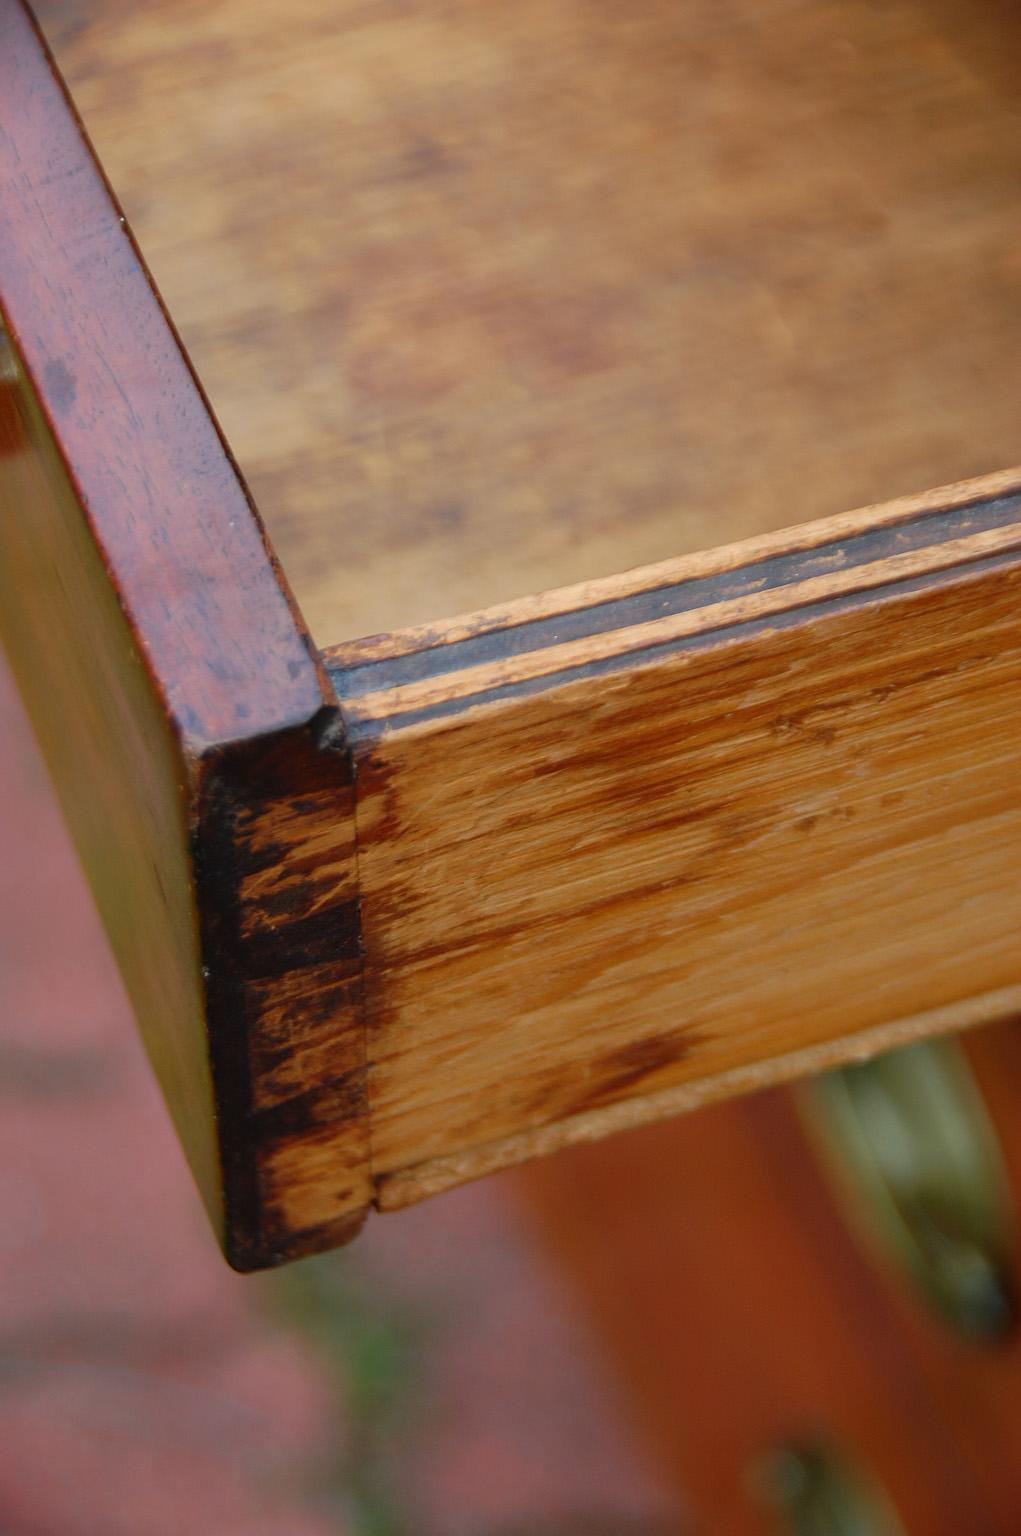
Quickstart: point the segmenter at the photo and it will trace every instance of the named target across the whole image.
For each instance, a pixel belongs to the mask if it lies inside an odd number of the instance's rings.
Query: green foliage
[[[303,1261],[267,1278],[271,1309],[281,1321],[301,1333],[332,1382],[336,1399],[337,1455],[321,1470],[322,1493],[343,1512],[344,1528],[359,1536],[406,1536],[412,1528],[401,1505],[398,1449],[412,1427],[419,1398],[416,1368],[426,1330],[421,1320],[359,1271],[349,1255],[334,1254]]]

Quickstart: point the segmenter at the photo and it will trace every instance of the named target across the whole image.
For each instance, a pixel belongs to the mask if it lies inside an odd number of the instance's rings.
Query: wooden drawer
[[[121,214],[21,0],[0,3],[0,295],[5,329],[0,476],[0,623],[175,1120],[228,1258],[249,1268],[346,1240],[373,1204],[386,1209],[543,1151],[934,1033],[1006,1017],[1021,1006],[1021,779],[1016,758],[1021,677],[1021,471],[983,473],[1016,460],[1021,273],[1014,238],[1021,137],[1007,62],[1015,17],[923,1],[715,6],[452,3],[392,8],[164,0],[127,15],[109,0],[41,6],[75,93],[266,517],[283,570]]]

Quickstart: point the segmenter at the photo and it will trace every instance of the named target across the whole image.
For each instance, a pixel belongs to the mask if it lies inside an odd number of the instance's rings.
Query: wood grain
[[[854,1061],[862,1061],[926,1038],[965,1031],[1015,1017],[1021,1009],[1021,986],[1011,986],[907,1018],[898,1019],[818,1044],[800,1047],[653,1092],[645,1092],[560,1121],[526,1129],[498,1140],[426,1161],[380,1179],[376,1198],[380,1210],[398,1210],[460,1184],[540,1159],[569,1146],[598,1142],[644,1125],[675,1118],[723,1101],[738,1099],[774,1086],[809,1078]]]
[[[6,328],[0,472],[0,623],[14,668],[48,758],[171,1109],[222,1241],[236,1264],[264,1263],[303,1246],[305,1228],[351,1230],[368,1197],[361,1032],[355,995],[360,966],[354,889],[351,772],[328,683],[285,587],[242,483],[27,13],[18,0],[3,0],[0,9],[0,301]],[[308,1163],[328,1150],[336,1168],[329,1198],[281,1172],[299,1147]],[[317,1093],[310,1096],[274,1058],[282,1036],[295,1061],[316,1056]],[[318,1103],[329,1096],[331,1125],[323,1131]]]
[[[1015,741],[1021,682],[1021,483],[1013,473],[817,522],[799,519],[1016,458],[1014,335],[1021,306],[1009,208],[1021,166],[1013,70],[1017,17],[953,0],[820,0],[615,10],[571,0],[374,4],[158,0],[129,14],[109,0],[43,0],[82,104],[257,489],[319,635],[391,626],[391,633],[320,656],[309,640],[236,468],[19,0],[0,0],[0,303],[14,347],[5,410],[4,629],[182,1131],[233,1262],[263,1264],[349,1236],[372,1198],[385,1207],[572,1138],[1017,1006],[1021,802]],[[665,553],[682,557],[620,577],[605,573]]]
[[[316,636],[323,643],[427,621],[705,548],[1017,462],[1020,395],[1015,353],[1021,314],[1016,208],[1021,174],[1020,15],[1002,0],[646,0],[627,6],[580,0],[260,0],[39,1],[78,102],[246,473]]]
[[[648,572],[644,592],[628,577],[618,598],[585,588],[575,609],[563,593],[554,613],[532,604],[460,625],[446,646],[431,629],[414,640],[343,648],[334,678],[354,739],[362,919],[366,952],[372,1154],[381,1203],[395,1204],[553,1145],[925,1032],[1004,1015],[1020,1004],[1021,814],[1015,710],[1021,691],[1021,497],[1016,480],[1001,477],[909,502]]]

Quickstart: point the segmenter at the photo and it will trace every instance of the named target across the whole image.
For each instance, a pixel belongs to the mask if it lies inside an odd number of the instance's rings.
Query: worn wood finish
[[[518,1188],[551,1253],[562,1266],[632,1399],[643,1433],[663,1472],[691,1502],[698,1526],[739,1536],[771,1536],[778,1528],[755,1498],[753,1470],[774,1447],[792,1441],[827,1439],[875,1473],[891,1495],[911,1536],[1013,1536],[1021,1503],[1021,1331],[986,1346],[955,1334],[919,1297],[905,1275],[859,1237],[854,1212],[821,1166],[790,1091],[763,1094],[634,1133],[615,1142],[575,1149],[517,1175]],[[1016,1222],[1021,1211],[1021,1016],[1013,1022],[969,1035],[966,1047],[997,1129],[1010,1180]]]
[[[355,1007],[359,971],[350,769],[328,684],[283,585],[248,497],[26,12],[16,0],[3,0],[0,10],[0,299],[7,335],[2,394],[3,456],[0,465],[0,625],[139,1014],[153,1061],[216,1226],[235,1263],[263,1262],[302,1248],[307,1230],[339,1236],[356,1225],[368,1197],[361,1034]],[[310,1180],[318,1158],[331,1161],[329,1194]]]
[[[306,634],[240,478],[19,0],[0,0],[0,303],[14,346],[4,405],[3,628],[190,1155],[233,1261],[260,1264],[344,1239],[372,1201],[390,1207],[537,1152],[925,1033],[1003,1016],[1021,1002],[1017,706],[1021,693],[1021,479],[1009,474],[727,545],[727,538],[1016,457],[1018,273],[1006,210],[1021,166],[1009,52],[1018,24],[940,0],[694,5],[683,19],[663,0],[619,13],[573,0],[326,7],[159,0],[128,15],[111,0],[43,0],[84,105],[262,497],[318,631],[332,637],[403,618],[414,624],[319,655]],[[719,546],[620,577],[600,573],[691,546]],[[503,598],[571,576],[582,583],[518,601]]]
[[[696,550],[1016,463],[1021,395],[1016,364],[1021,298],[1015,212],[1021,175],[1020,11],[1005,0],[643,0],[329,0],[38,0],[77,101],[256,496],[312,628],[321,643],[425,621]]]
[[[1021,692],[1021,493],[1007,476],[776,535],[609,583],[453,623],[449,640],[433,628],[339,652],[334,676],[356,752],[360,886],[366,960],[373,1165],[383,1204],[397,1204],[549,1147],[934,1030],[1007,1013],[1021,1002],[1021,802],[1016,711]]]

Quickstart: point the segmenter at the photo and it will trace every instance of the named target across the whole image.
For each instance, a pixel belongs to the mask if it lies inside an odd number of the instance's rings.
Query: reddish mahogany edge
[[[36,702],[32,714],[79,844],[97,848],[95,807],[74,808],[83,798],[62,739],[116,756],[122,745],[114,727],[127,719],[123,697],[110,704],[110,675],[130,672],[150,724],[115,768],[133,827],[122,848],[169,849],[173,869],[156,871],[150,894],[177,880],[200,935],[200,966],[179,950],[168,963],[178,981],[188,967],[205,1025],[214,1089],[223,1214],[212,1211],[229,1259],[243,1269],[277,1261],[310,1245],[297,1207],[277,1198],[287,1140],[317,1135],[317,1111],[274,1070],[268,1039],[285,1000],[312,994],[343,1023],[342,1042],[323,1075],[333,1090],[332,1124],[342,1080],[352,1176],[343,1194],[351,1207],[313,1221],[345,1232],[361,1219],[367,1195],[364,1071],[358,1004],[360,965],[354,880],[336,879],[347,849],[334,850],[335,898],[325,899],[302,854],[307,833],[328,815],[352,828],[351,767],[332,690],[238,472],[37,28],[23,0],[0,0],[0,310],[20,369],[10,408],[13,498],[4,506],[0,556],[7,561],[11,613],[0,616],[22,691]],[[109,890],[101,909],[136,1003],[147,986],[137,933],[122,931]],[[63,673],[61,646],[88,649],[99,659],[75,696]],[[32,573],[48,560],[57,577],[34,604],[31,586],[19,592],[18,564]],[[272,880],[263,873],[271,859],[289,858],[299,876]],[[150,1023],[149,1052],[159,1058],[150,1035],[175,1031],[170,1016]],[[136,786],[149,768],[163,801]],[[106,616],[103,636],[92,633],[92,601]],[[26,497],[26,485],[46,500],[45,519]],[[185,826],[181,849],[174,848],[174,819]]]
[[[194,750],[310,719],[328,699],[315,651],[281,575],[251,500],[30,13],[20,0],[0,3],[0,214],[4,255],[1,300],[8,327],[42,407],[124,611],[142,639],[148,664],[187,745]]]

